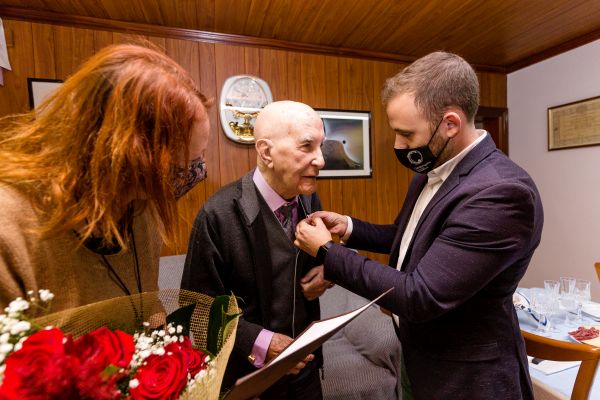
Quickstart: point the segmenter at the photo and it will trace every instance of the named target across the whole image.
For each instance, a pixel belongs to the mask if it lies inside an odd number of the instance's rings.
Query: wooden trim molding
[[[134,34],[156,36],[195,41],[213,43],[219,43],[244,46],[303,52],[318,54],[358,58],[390,62],[412,63],[416,57],[390,53],[340,47],[336,47],[266,38],[239,35],[147,24],[113,20],[91,17],[57,13],[48,11],[14,7],[0,6],[0,17],[19,20],[100,30],[104,30]],[[488,72],[507,73],[506,68],[496,66],[472,64],[477,71]]]

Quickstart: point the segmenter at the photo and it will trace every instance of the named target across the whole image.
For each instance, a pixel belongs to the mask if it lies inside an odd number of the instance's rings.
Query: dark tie
[[[275,215],[276,215],[288,237],[293,241],[295,237],[294,230],[293,211],[297,206],[297,201],[295,200],[291,202],[282,206],[275,211]]]

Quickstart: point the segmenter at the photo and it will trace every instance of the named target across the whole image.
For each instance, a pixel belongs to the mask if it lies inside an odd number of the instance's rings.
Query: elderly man
[[[182,281],[182,288],[206,293],[212,296],[233,293],[240,298],[243,314],[239,322],[235,345],[225,376],[224,387],[230,386],[236,379],[261,367],[285,348],[310,322],[319,318],[319,303],[316,299],[331,284],[323,279],[322,266],[317,266],[314,258],[294,247],[293,242],[296,222],[321,208],[316,192],[316,177],[325,163],[320,149],[324,138],[323,124],[317,113],[305,104],[289,101],[280,101],[268,105],[260,112],[255,125],[257,168],[238,180],[224,187],[207,201],[195,220],[190,240]],[[322,399],[318,369],[322,364],[322,354],[318,351],[308,357],[286,376],[261,395],[261,399]]]
[[[479,93],[478,79],[471,66],[458,55],[437,51],[416,61],[386,82],[382,95],[390,125],[395,133],[395,152],[400,163],[416,172],[412,180],[401,210],[394,222],[386,225],[374,224],[328,212],[319,212],[297,226],[297,246],[324,262],[325,277],[367,298],[373,298],[390,287],[396,288],[379,303],[393,312],[398,335],[401,341],[408,382],[403,386],[408,394],[411,386],[415,399],[529,399],[533,398],[524,345],[512,301],[512,296],[540,241],[543,222],[541,198],[531,177],[497,149],[489,134],[475,127],[474,118],[478,107]],[[390,254],[390,269],[331,241],[331,232],[340,235],[348,246]]]

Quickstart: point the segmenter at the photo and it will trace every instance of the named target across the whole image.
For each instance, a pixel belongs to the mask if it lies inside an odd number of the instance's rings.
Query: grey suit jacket
[[[270,322],[275,316],[271,315],[271,303],[273,286],[272,271],[273,261],[268,238],[279,246],[279,250],[295,253],[296,249],[283,232],[269,232],[260,210],[268,207],[253,183],[252,171],[240,179],[222,188],[207,201],[196,217],[192,230],[182,278],[181,288],[200,292],[213,296],[232,293],[241,298],[240,304],[243,314],[239,321],[234,349],[230,358],[224,381],[224,387],[230,386],[236,379],[257,369],[247,359],[258,335],[263,328],[269,329]],[[298,280],[315,265],[315,259],[302,251],[298,255]],[[306,213],[322,209],[317,194],[311,196],[299,196]],[[305,302],[309,320],[318,320],[320,316],[319,300]],[[317,364],[322,362],[321,354],[317,351]],[[269,218],[276,218],[272,214]]]
[[[419,399],[533,399],[523,340],[520,335],[518,321],[512,302],[512,296],[541,238],[543,214],[539,193],[529,175],[496,149],[489,135],[467,154],[440,188],[424,211],[418,223],[400,271],[396,269],[400,241],[415,203],[428,178],[418,173],[412,180],[403,206],[393,225],[376,225],[353,219],[354,229],[347,246],[390,254],[390,269],[338,245],[333,245],[325,260],[325,277],[367,298],[373,298],[391,286],[396,288],[379,303],[399,316],[400,322],[397,332],[402,343],[404,359],[415,397]]]

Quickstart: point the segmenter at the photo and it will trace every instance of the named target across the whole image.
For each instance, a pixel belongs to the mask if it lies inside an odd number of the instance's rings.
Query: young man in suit
[[[324,263],[325,277],[367,298],[373,298],[390,287],[396,288],[379,303],[392,312],[403,351],[403,357],[408,379],[403,391],[417,399],[533,399],[525,350],[512,300],[512,296],[541,238],[543,214],[540,196],[531,177],[497,149],[488,133],[475,128],[474,119],[478,107],[479,89],[477,77],[471,66],[458,55],[436,51],[416,61],[385,83],[382,98],[390,124],[396,135],[394,150],[400,163],[416,172],[410,184],[402,209],[392,225],[377,225],[329,212],[317,212],[297,226],[296,245]],[[339,235],[348,247],[390,254],[389,269],[332,241],[331,233]]]
[[[262,366],[279,353],[314,320],[318,320],[320,315],[318,298],[330,284],[323,279],[322,266],[317,265],[314,258],[294,247],[293,242],[296,223],[321,207],[316,191],[316,177],[324,164],[321,146],[324,139],[323,123],[317,113],[305,104],[289,101],[280,101],[268,105],[258,115],[254,129],[257,154],[257,168],[238,180],[222,188],[207,201],[194,222],[182,280],[182,288],[201,292],[213,296],[232,293],[241,298],[242,315],[239,321],[234,349],[227,367],[224,383],[224,388],[230,386],[239,378]],[[261,395],[261,399],[322,399],[318,369],[322,364],[322,356],[319,350],[300,363],[287,375]]]

